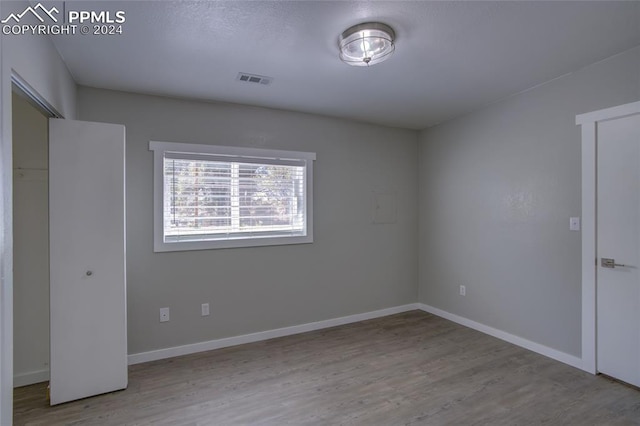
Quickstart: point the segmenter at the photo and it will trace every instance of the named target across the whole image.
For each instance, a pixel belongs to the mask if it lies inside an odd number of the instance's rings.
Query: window
[[[151,141],[148,148],[154,152],[154,252],[307,243],[313,242],[312,211],[312,176],[314,153],[160,142]]]

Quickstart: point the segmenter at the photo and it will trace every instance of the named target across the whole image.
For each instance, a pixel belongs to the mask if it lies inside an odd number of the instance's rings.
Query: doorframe
[[[597,272],[597,149],[597,136],[598,124],[602,122],[640,114],[640,101],[582,114],[576,116],[576,125],[581,125],[582,139],[582,256],[582,354],[583,370],[593,374],[597,374],[597,343],[596,326],[597,316],[596,312]]]
[[[37,108],[41,110],[51,118],[63,118],[62,114],[59,113],[56,108],[52,105],[43,97],[24,79],[12,69],[11,77],[12,91],[17,93],[25,98]]]

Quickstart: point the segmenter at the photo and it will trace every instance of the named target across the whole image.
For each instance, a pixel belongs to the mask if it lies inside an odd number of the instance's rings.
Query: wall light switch
[[[206,316],[210,315],[210,310],[209,303],[203,303],[201,306],[201,314],[202,316]]]
[[[579,231],[580,229],[580,217],[570,217],[570,230],[575,231]]]
[[[169,307],[164,307],[166,308],[160,308],[160,322],[166,322],[170,320],[170,312]]]
[[[466,296],[466,286],[464,285],[460,285],[459,290],[459,294],[462,296]]]

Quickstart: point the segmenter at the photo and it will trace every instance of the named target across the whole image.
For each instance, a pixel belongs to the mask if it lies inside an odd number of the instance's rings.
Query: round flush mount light
[[[369,22],[356,25],[345,30],[341,35],[339,39],[340,53],[340,59],[346,63],[353,66],[367,66],[382,62],[391,56],[395,49],[394,41],[395,34],[392,28],[385,24],[376,22]]]

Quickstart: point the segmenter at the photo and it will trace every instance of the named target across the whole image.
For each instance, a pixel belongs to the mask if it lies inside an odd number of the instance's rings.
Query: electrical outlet
[[[459,290],[459,294],[462,296],[466,296],[466,286],[462,285],[460,285]]]
[[[168,322],[170,319],[170,311],[169,307],[164,307],[166,308],[160,308],[160,322]]]
[[[201,306],[201,316],[206,316],[210,315],[210,310],[209,303],[203,303]]]

